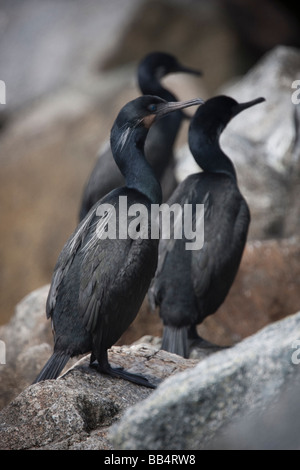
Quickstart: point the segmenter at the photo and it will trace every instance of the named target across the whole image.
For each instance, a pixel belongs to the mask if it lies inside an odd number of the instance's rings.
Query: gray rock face
[[[49,288],[49,284],[29,294],[16,306],[15,313],[10,322],[6,325],[0,327],[0,338],[5,344],[6,353],[5,364],[0,365],[0,409],[15,397],[27,386],[32,382],[48,358],[51,354],[53,342],[50,323],[47,321],[45,313],[45,305]]]
[[[267,99],[265,103],[253,107],[231,121],[221,137],[220,143],[224,151],[232,160],[236,167],[240,187],[250,206],[252,217],[249,237],[262,239],[273,237],[291,236],[299,231],[300,212],[297,195],[299,186],[300,156],[300,140],[299,132],[300,106],[293,103],[292,96],[295,91],[292,87],[292,83],[300,76],[300,53],[297,49],[280,46],[265,55],[245,76],[231,84],[223,87],[215,94],[225,94],[239,101],[248,101],[261,96]],[[179,163],[177,170],[178,179],[182,180],[187,174],[200,171],[186,146],[178,154]]]
[[[270,404],[265,412],[257,411],[251,414],[247,414],[240,419],[226,426],[220,434],[214,439],[209,447],[210,449],[229,450],[300,450],[300,420],[299,389],[300,383],[298,369],[297,376],[288,385],[278,400]]]
[[[142,403],[129,409],[117,424],[112,427],[110,434],[114,448],[120,449],[185,450],[205,449],[219,430],[230,422],[254,410],[262,412],[270,403],[276,401],[287,382],[296,376],[298,365],[293,364],[294,343],[300,336],[300,312],[279,322],[272,324],[253,336],[246,339],[231,349],[216,353],[200,363],[194,368],[167,379],[150,397]]]
[[[248,425],[257,421],[266,410],[268,416],[260,425],[272,422],[272,428],[281,429],[282,413],[285,417],[285,428],[289,428],[293,413],[285,399],[282,412],[277,406],[286,383],[295,381],[299,375],[300,349],[300,313],[288,317],[267,327],[231,348],[216,352],[213,348],[197,352],[193,359],[187,359],[159,350],[159,338],[142,338],[140,342],[131,346],[115,346],[109,352],[110,362],[136,373],[141,373],[159,385],[156,391],[100,375],[88,366],[89,356],[84,357],[56,381],[48,381],[31,386],[32,381],[52,352],[50,324],[44,317],[44,304],[48,291],[48,285],[28,295],[18,306],[11,322],[0,330],[0,335],[7,345],[7,363],[0,366],[1,384],[0,394],[2,406],[6,405],[0,412],[0,449],[178,449],[233,448],[237,444],[234,437],[242,425],[244,440],[239,441],[240,447],[246,444],[250,447],[263,446],[264,441],[252,440]],[[223,440],[228,426],[232,440]],[[268,410],[270,404],[274,407],[278,416]],[[284,446],[295,446],[295,440],[290,440]],[[274,445],[271,434],[268,441],[268,447]],[[238,427],[231,429],[235,421]]]
[[[102,1],[100,8],[98,0],[87,0],[84,4],[77,0],[70,2],[60,2],[55,4],[50,0],[39,2],[32,0],[27,0],[18,5],[13,2],[1,2],[1,34],[0,57],[1,78],[8,84],[8,97],[7,104],[9,110],[28,104],[32,100],[50,93],[59,87],[70,83],[80,87],[84,78],[88,75],[92,76],[97,71],[97,62],[108,54],[116,45],[127,21],[130,19],[138,3],[136,0],[127,0],[126,5],[120,0]]]
[[[104,376],[89,367],[89,355],[80,360],[72,369],[55,381],[46,381],[28,387],[4,409],[0,413],[0,430],[1,438],[0,449],[47,449],[51,450],[60,449],[78,450],[97,449],[110,449],[111,445],[107,437],[108,427],[121,416],[125,409],[146,398],[153,391],[144,387],[140,387],[125,381]],[[159,381],[186,368],[195,366],[197,361],[188,360],[160,351],[154,346],[141,344],[130,347],[114,347],[109,352],[109,359],[112,364],[123,367],[133,372],[145,374],[151,381]]]

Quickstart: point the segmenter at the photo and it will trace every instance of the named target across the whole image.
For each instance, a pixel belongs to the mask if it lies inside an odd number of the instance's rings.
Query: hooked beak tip
[[[251,107],[266,101],[266,99],[262,97],[260,97],[258,98],[248,102],[240,103],[237,105],[235,110],[234,115],[238,114],[244,110],[245,110]]]
[[[203,76],[203,72],[200,70],[195,69],[187,67],[180,69],[180,72],[186,73],[197,76]]]

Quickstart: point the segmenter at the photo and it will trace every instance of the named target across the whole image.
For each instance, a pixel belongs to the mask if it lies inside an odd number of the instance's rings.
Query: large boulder
[[[53,343],[50,325],[46,318],[45,311],[45,305],[49,288],[49,284],[27,295],[16,307],[15,313],[8,324],[0,327],[0,338],[5,345],[5,363],[0,366],[0,409],[7,404],[14,398],[27,386],[32,382],[50,355],[52,350]]]
[[[215,353],[199,363],[196,367],[178,374],[165,380],[145,401],[128,409],[117,424],[110,429],[111,442],[115,449],[132,450],[194,450],[207,448],[219,432],[227,425],[249,413],[263,413],[271,404],[277,402],[284,390],[287,383],[292,383],[298,376],[299,360],[300,312],[281,321],[268,326],[230,349]],[[277,427],[282,424],[277,422]]]

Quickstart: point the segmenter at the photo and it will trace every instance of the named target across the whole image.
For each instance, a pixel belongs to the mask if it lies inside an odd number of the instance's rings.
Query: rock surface
[[[0,432],[1,436],[0,449],[46,449],[51,450],[60,449],[77,450],[100,449],[110,449],[111,445],[107,437],[107,430],[112,423],[119,419],[125,409],[142,400],[151,394],[152,390],[144,387],[140,387],[122,380],[110,378],[99,374],[89,367],[89,356],[83,358],[63,376],[55,381],[47,381],[28,387],[4,409],[0,413]],[[187,360],[161,351],[150,345],[139,344],[131,347],[113,347],[109,354],[110,363],[114,365],[124,367],[134,373],[142,373],[150,380],[156,383],[168,376],[195,365],[197,361]]]
[[[0,327],[0,337],[5,345],[6,353],[5,364],[0,365],[0,409],[7,404],[14,398],[27,386],[33,381],[51,353],[53,343],[51,329],[49,323],[46,319],[45,310],[46,299],[48,294],[49,286],[45,286],[31,293],[18,304],[15,310],[15,314],[7,325]]]
[[[70,2],[62,1],[54,4],[51,0],[40,2],[33,0],[25,0],[20,3],[5,1],[1,2],[0,34],[1,32],[0,60],[1,78],[7,83],[8,89],[7,110],[14,111],[25,106],[31,106],[33,101],[69,84],[81,87],[86,79],[96,74],[100,58],[106,57],[117,45],[126,25],[138,6],[140,0],[127,0],[125,9],[123,0],[116,0],[102,1],[99,9],[99,0],[87,0],[84,4],[78,0]]]
[[[244,443],[248,448],[263,447],[264,441],[250,435],[251,425],[263,416],[270,417],[270,405],[273,419],[285,416],[284,429],[293,425],[293,413],[290,407],[296,401],[285,403],[284,408],[277,408],[287,384],[293,387],[299,384],[300,328],[300,312],[266,327],[233,347],[210,355],[200,361],[187,359],[159,350],[153,345],[142,343],[133,346],[113,347],[109,352],[109,359],[111,363],[145,375],[159,386],[155,391],[120,380],[101,375],[89,367],[89,356],[85,356],[56,381],[47,381],[27,387],[0,412],[0,450],[34,449],[47,450],[86,450],[90,449],[153,450],[194,450],[212,448],[235,448]],[[236,435],[241,422],[247,442],[241,438],[240,443],[225,438]],[[272,434],[268,436],[268,448],[281,447],[277,439]],[[282,447],[295,448],[295,439],[282,443]],[[277,429],[281,430],[281,421],[273,421]],[[268,420],[262,423],[267,426]]]
[[[216,450],[300,450],[300,422],[299,389],[300,383],[298,370],[296,375],[290,383],[288,383],[283,392],[274,403],[270,403],[264,412],[256,411],[249,414],[246,413],[243,417],[228,425],[212,440],[209,449]]]
[[[276,402],[286,384],[296,376],[299,365],[293,364],[294,342],[300,339],[300,312],[269,326],[230,349],[215,353],[201,362],[194,368],[175,375],[164,381],[145,401],[128,409],[121,420],[110,429],[111,442],[115,449],[132,450],[194,450],[207,448],[216,434],[227,424],[250,412],[262,412],[272,403]]]

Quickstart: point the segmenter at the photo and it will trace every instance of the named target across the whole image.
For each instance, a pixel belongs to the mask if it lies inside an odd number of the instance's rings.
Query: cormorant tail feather
[[[63,352],[54,352],[45,365],[33,383],[34,384],[46,380],[52,379],[56,379],[59,375],[67,363],[70,358],[70,355]]]
[[[188,331],[189,327],[185,326],[180,328],[178,328],[171,326],[164,325],[163,334],[162,344],[161,349],[165,350],[172,353],[179,355],[185,358],[189,358],[188,335]]]

